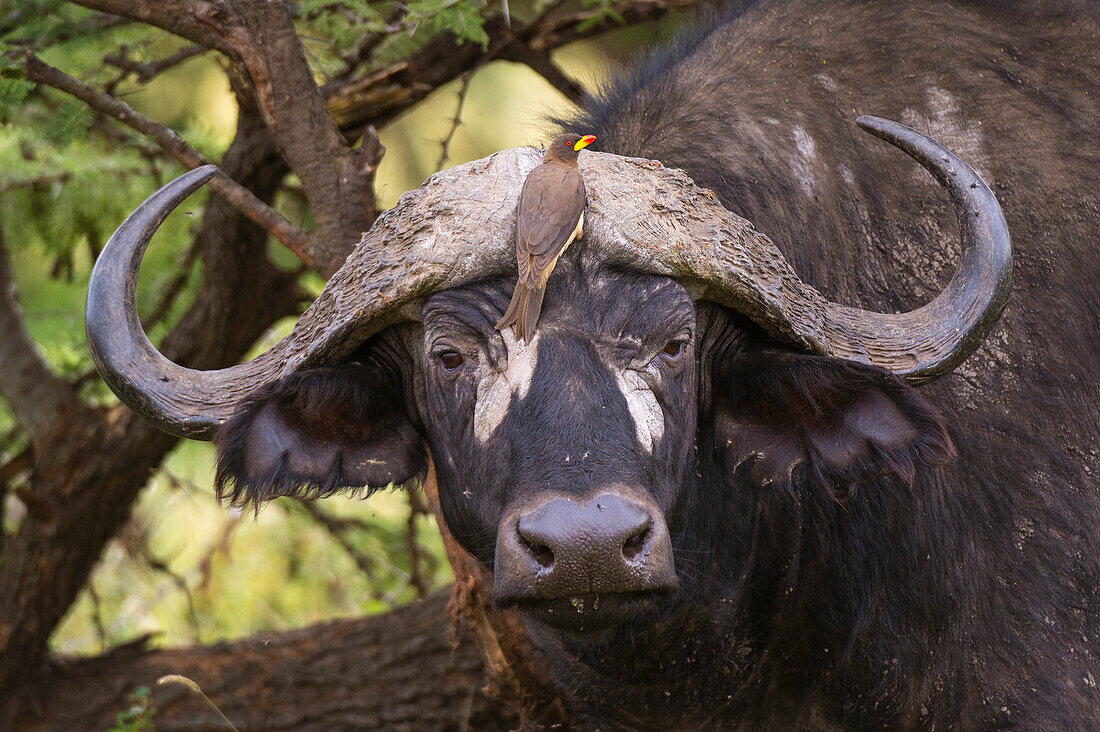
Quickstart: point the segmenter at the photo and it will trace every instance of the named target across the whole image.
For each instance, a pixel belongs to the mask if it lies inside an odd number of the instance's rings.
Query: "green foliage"
[[[450,32],[462,43],[470,42],[487,46],[489,38],[483,27],[487,5],[485,0],[412,0],[408,2],[379,3],[372,0],[304,0],[296,5],[297,16],[313,52],[310,58],[323,74],[331,73],[342,66],[344,56],[367,34],[380,34],[384,37],[375,56],[380,63],[386,63],[397,55],[404,55],[439,32]]]
[[[145,686],[139,686],[131,694],[128,699],[129,706],[116,715],[116,723],[107,732],[150,732],[155,729],[154,720],[156,709],[152,704],[150,687]]]
[[[11,49],[4,44],[0,43],[0,124],[8,120],[19,107],[33,87],[32,83],[25,80],[22,68],[17,62],[3,55]]]
[[[481,3],[463,2],[459,0],[421,0],[408,3],[411,22],[416,26],[421,26],[427,33],[432,34],[442,31],[450,31],[462,42],[474,42],[486,47],[490,38],[483,29],[484,17],[479,13],[485,6]]]
[[[93,113],[91,109],[78,100],[66,97],[59,102],[54,112],[42,127],[43,140],[54,145],[64,147],[83,138],[93,120]]]
[[[599,25],[609,19],[619,24],[625,24],[625,19],[615,9],[615,0],[583,0],[582,4],[587,9],[594,11],[591,16],[579,22],[577,27],[579,31],[586,31]]]
[[[332,0],[304,0],[297,4],[297,17],[310,28],[312,33],[324,35],[338,50],[346,50],[360,37],[365,33],[376,33],[384,31],[385,17],[377,8],[378,4],[365,0],[346,0],[342,2],[332,2]]]

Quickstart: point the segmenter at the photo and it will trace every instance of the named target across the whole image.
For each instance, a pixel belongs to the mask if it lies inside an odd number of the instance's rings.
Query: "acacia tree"
[[[502,59],[526,64],[575,102],[584,91],[558,67],[550,53],[565,44],[689,8],[694,0],[559,0],[509,7],[472,1],[267,0],[25,0],[0,11],[0,119],[27,171],[10,170],[0,182],[0,193],[25,192],[24,206],[46,205],[57,186],[84,185],[104,217],[121,220],[118,191],[152,190],[158,182],[216,158],[221,172],[189,238],[178,275],[165,281],[146,323],[164,326],[159,348],[172,360],[194,368],[220,368],[238,361],[275,320],[299,312],[307,298],[303,276],[332,274],[377,215],[374,174],[385,153],[377,131],[443,85]],[[537,694],[538,661],[525,655],[518,623],[489,609],[474,564],[451,543],[447,547],[458,578],[452,610],[469,618],[453,654],[439,596],[384,617],[289,634],[259,651],[255,643],[150,654],[134,646],[59,671],[46,662],[48,639],[85,584],[105,545],[123,526],[138,495],[176,441],[108,398],[92,372],[61,373],[39,353],[21,312],[3,235],[23,224],[5,218],[0,233],[0,394],[12,417],[0,455],[0,724],[33,720],[37,708],[55,721],[103,718],[152,669],[205,677],[207,691],[248,726],[276,729],[363,723],[442,727],[449,721],[513,723],[517,701],[531,715],[554,718],[554,702]],[[225,150],[191,139],[128,105],[123,92],[132,82],[148,82],[190,58],[215,55],[237,98],[237,132]],[[80,228],[92,259],[105,236],[99,220],[72,209],[63,237]],[[162,695],[157,702],[179,724],[207,725],[209,710]],[[380,665],[416,669],[403,675],[404,705],[395,701],[393,689],[367,673]],[[274,202],[292,188],[307,202],[309,227],[293,222]],[[268,251],[271,237],[301,260],[297,269],[277,267]],[[480,693],[488,663],[499,701],[490,703]],[[56,270],[72,269],[72,249],[59,241]],[[78,155],[57,141],[88,140],[93,152]],[[201,271],[201,286],[186,287],[193,266]]]

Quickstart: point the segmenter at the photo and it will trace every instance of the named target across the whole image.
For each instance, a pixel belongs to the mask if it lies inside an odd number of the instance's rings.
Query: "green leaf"
[[[43,131],[44,140],[60,146],[65,146],[77,139],[82,139],[93,120],[93,113],[91,109],[79,100],[67,97],[60,102],[57,110],[48,120]]]
[[[34,86],[34,84],[20,77],[8,76],[9,69],[4,69],[4,74],[0,76],[0,121],[9,120]]]
[[[483,27],[484,19],[480,14],[481,3],[464,2],[453,0],[430,0],[410,5],[410,14],[422,16],[419,27],[430,34],[446,31],[453,33],[460,42],[476,42],[484,47],[488,46],[489,38]]]

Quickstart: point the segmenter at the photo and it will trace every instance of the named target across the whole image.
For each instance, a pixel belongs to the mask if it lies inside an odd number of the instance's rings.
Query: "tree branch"
[[[0,394],[11,409],[17,421],[26,431],[32,444],[39,443],[62,421],[62,415],[79,413],[83,407],[76,394],[67,382],[56,375],[42,359],[24,322],[16,295],[16,287],[10,268],[6,249],[0,232],[0,332],[4,333],[4,346],[0,350],[0,371],[4,376],[0,381]]]
[[[129,19],[157,27],[210,49],[218,50],[233,60],[238,60],[233,48],[217,30],[225,27],[230,18],[230,11],[221,0],[148,0],[144,1],[126,0],[71,0],[76,4],[111,15]]]
[[[449,148],[454,136],[458,129],[462,124],[462,112],[469,88],[472,77],[471,73],[463,77],[461,86],[457,94],[458,97],[454,116],[451,121],[451,125],[448,132],[441,142],[441,151],[440,158],[436,166],[437,169],[443,169],[449,159]]]
[[[50,635],[81,589],[105,543],[122,526],[139,491],[176,439],[161,432],[121,405],[108,410],[67,415],[33,451],[33,496],[40,497],[51,511],[48,522],[28,513],[15,532],[7,538],[0,569],[0,729],[11,728],[10,712],[29,671],[38,668]],[[266,256],[268,234],[220,197],[212,197],[205,207],[198,235],[204,265],[203,282],[193,303],[160,347],[167,357],[195,368],[218,368],[235,362],[277,318],[296,312],[300,297],[294,275],[275,267]],[[237,135],[221,160],[227,174],[245,183],[264,202],[271,200],[288,169],[257,111],[246,103],[241,106]],[[4,389],[10,382],[10,369],[5,369]],[[9,343],[5,343],[0,357],[8,356]]]
[[[105,114],[154,139],[158,145],[186,166],[192,169],[210,163],[208,159],[188,144],[174,131],[141,114],[117,98],[96,90],[83,82],[45,63],[29,50],[20,53],[28,80],[61,90],[83,101],[93,109]],[[251,192],[221,172],[211,180],[211,187],[239,210],[274,236],[308,265],[312,267],[317,264],[309,253],[312,247],[310,234],[296,226],[277,211],[261,201]]]
[[[154,682],[164,674],[182,674],[194,680],[241,730],[312,732],[345,729],[438,730],[536,729],[522,726],[514,707],[485,693],[486,671],[466,625],[450,636],[446,591],[441,591],[380,616],[337,621],[292,631],[260,633],[250,638],[208,646],[146,651],[138,644],[127,644],[95,658],[63,659],[43,673],[26,672],[33,686],[0,713],[11,729],[100,730],[116,726],[116,713],[128,707],[128,697],[138,685],[151,687],[157,729],[186,730],[225,729],[200,699]]]
[[[205,47],[219,50],[238,65],[251,85],[258,107],[290,167],[300,177],[318,226],[318,233],[306,242],[305,252],[316,264],[316,269],[326,275],[336,270],[374,220],[376,210],[373,189],[374,169],[351,148],[329,113],[309,65],[295,27],[292,9],[286,2],[270,0],[74,0],[80,5],[141,21],[189,39]]]
[[[536,51],[525,43],[517,42],[511,44],[501,53],[500,58],[524,64],[542,76],[569,100],[574,103],[578,103],[584,95],[584,90],[580,83],[566,75],[564,71],[551,59],[549,51]]]
[[[208,51],[208,49],[199,45],[190,45],[156,62],[141,62],[130,59],[125,55],[125,49],[121,49],[117,55],[109,55],[104,58],[104,62],[117,68],[124,72],[134,74],[139,82],[148,82],[162,72]]]
[[[610,15],[583,30],[577,29],[579,24],[596,16],[596,11],[563,12],[553,6],[522,28],[508,27],[501,16],[490,17],[483,26],[490,39],[486,51],[476,44],[462,43],[449,33],[439,34],[406,58],[355,80],[330,82],[323,88],[332,114],[344,131],[356,131],[369,124],[380,127],[424,98],[434,90],[467,72],[499,58],[513,58],[525,63],[530,59],[553,76],[553,72],[536,60],[536,53],[545,56],[552,50],[574,41],[599,35],[620,26]],[[621,0],[613,7],[625,26],[655,20],[672,11],[683,12],[702,4],[701,0]],[[561,78],[549,78],[555,86],[572,90],[566,96],[576,92],[562,74]]]
[[[65,182],[71,175],[67,172],[61,173],[40,175],[33,178],[21,179],[0,182],[0,194],[2,194],[20,188],[50,183]]]

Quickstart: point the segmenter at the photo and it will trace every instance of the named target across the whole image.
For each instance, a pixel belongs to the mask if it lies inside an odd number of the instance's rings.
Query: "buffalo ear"
[[[956,452],[940,416],[925,400],[893,374],[879,368],[831,358],[774,350],[761,350],[737,355],[731,363],[722,366],[715,382],[715,432],[721,457],[730,474],[742,467],[753,485],[790,487],[792,472],[801,464],[808,478],[843,498],[862,481],[893,475],[911,484],[918,466],[936,466],[954,459]]]
[[[278,496],[325,497],[343,489],[371,491],[392,484],[402,484],[425,473],[428,455],[420,435],[406,411],[400,379],[388,378],[377,369],[359,365],[306,369],[260,389],[242,401],[231,420],[221,427],[215,439],[218,452],[216,486],[218,497],[235,505],[258,503]]]

